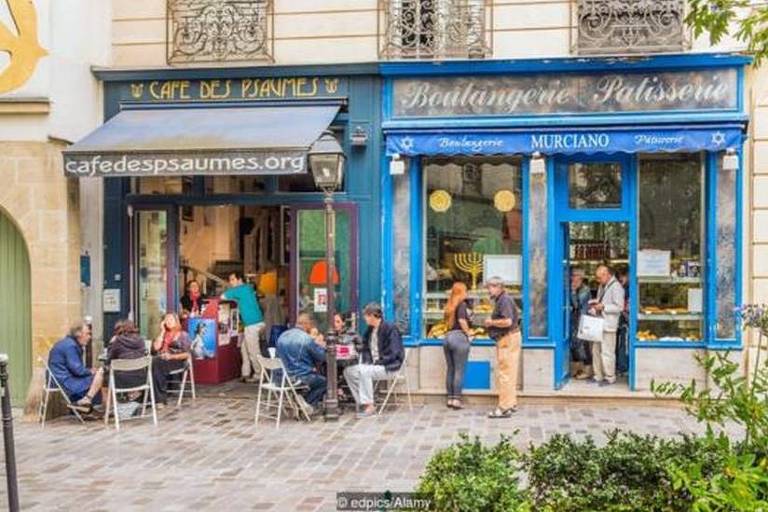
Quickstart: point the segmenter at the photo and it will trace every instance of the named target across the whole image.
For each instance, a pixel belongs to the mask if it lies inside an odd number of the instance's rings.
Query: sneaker
[[[375,410],[369,411],[363,410],[357,413],[357,418],[359,419],[368,418],[376,416],[376,412]]]
[[[599,382],[598,386],[603,387],[609,386],[615,383],[615,381],[608,381],[606,380]]]
[[[91,398],[87,396],[85,396],[70,405],[69,407],[79,412],[89,413],[93,410],[93,406]]]
[[[517,411],[517,407],[513,407],[506,409],[502,409],[498,407],[492,411],[488,414],[488,418],[494,419],[509,418]]]

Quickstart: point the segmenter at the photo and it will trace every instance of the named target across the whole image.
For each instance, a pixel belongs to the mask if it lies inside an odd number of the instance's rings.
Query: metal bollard
[[[8,362],[8,354],[0,354],[0,385],[3,391],[1,402],[2,422],[5,456],[9,511],[14,512],[20,511],[19,502],[15,452],[15,447],[13,429],[13,423],[9,385]]]

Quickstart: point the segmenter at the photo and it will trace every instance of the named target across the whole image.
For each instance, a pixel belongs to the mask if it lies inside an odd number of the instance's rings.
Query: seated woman
[[[191,343],[187,334],[182,329],[178,316],[173,313],[167,313],[161,323],[160,333],[152,345],[152,353],[156,356],[153,360],[153,374],[156,402],[165,405],[167,401],[168,379],[171,372],[183,368],[189,358]]]
[[[146,356],[147,352],[147,347],[136,326],[131,320],[122,320],[116,323],[109,345],[107,356],[108,361],[124,359],[138,359]],[[141,386],[145,383],[147,378],[146,371],[142,370],[137,370],[126,372],[115,372],[115,379],[117,388],[128,388]],[[128,398],[135,399],[139,396],[139,392]]]
[[[184,319],[201,315],[203,308],[203,302],[207,300],[207,298],[201,291],[200,285],[196,280],[191,280],[186,283],[185,294],[180,298],[181,308],[181,317]]]

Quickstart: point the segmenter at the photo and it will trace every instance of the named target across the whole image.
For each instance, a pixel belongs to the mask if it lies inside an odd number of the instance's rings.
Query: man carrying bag
[[[594,376],[593,382],[597,383],[601,386],[606,386],[616,382],[616,352],[617,334],[620,317],[624,308],[625,294],[623,286],[617,281],[612,270],[606,265],[601,265],[597,268],[596,276],[600,284],[598,291],[597,299],[590,301],[590,314],[602,317],[602,341],[592,341],[592,353]]]

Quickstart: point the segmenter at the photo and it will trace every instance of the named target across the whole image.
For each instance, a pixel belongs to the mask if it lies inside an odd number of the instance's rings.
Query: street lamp
[[[325,400],[325,421],[332,421],[337,420],[339,415],[338,406],[336,344],[336,335],[333,328],[333,319],[335,312],[334,296],[335,254],[335,216],[333,208],[333,193],[341,186],[345,161],[345,156],[342,148],[332,132],[326,131],[321,136],[310,148],[308,156],[309,165],[317,188],[324,192],[326,244],[326,281],[327,323],[326,348],[327,360],[327,394]]]

